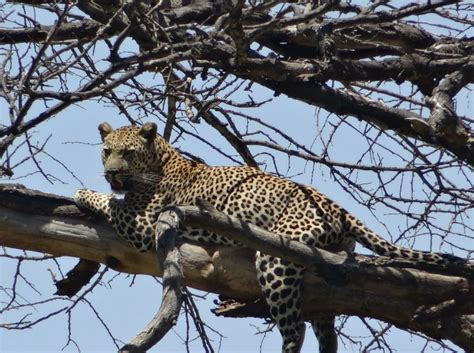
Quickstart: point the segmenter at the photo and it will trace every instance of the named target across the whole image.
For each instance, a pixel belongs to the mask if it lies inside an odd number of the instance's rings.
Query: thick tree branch
[[[77,265],[71,270],[66,274],[66,277],[54,283],[57,289],[55,294],[60,295],[65,295],[71,298],[79,292],[95,275],[99,269],[100,265],[96,262],[93,261],[80,259]]]
[[[306,274],[304,285],[304,310],[307,320],[318,312],[325,311],[372,317],[391,322],[398,326],[420,331],[432,337],[448,339],[467,350],[474,349],[472,338],[474,317],[469,306],[459,305],[430,320],[416,320],[420,315],[429,315],[430,310],[436,312],[436,306],[451,300],[472,302],[474,288],[472,277],[430,273],[408,268],[373,266],[384,259],[374,260],[358,255],[356,261],[337,266],[321,263]],[[59,256],[73,256],[107,264],[113,263],[118,271],[147,274],[162,275],[161,268],[154,253],[140,254],[116,237],[108,225],[80,214],[70,200],[4,185],[0,192],[0,245],[9,247],[44,252]],[[181,244],[179,248],[182,256],[182,265],[186,285],[234,298],[246,300],[261,297],[253,264],[253,252],[243,248],[233,248],[204,245]],[[234,227],[229,223],[229,234]],[[256,312],[252,315],[260,316],[264,314]],[[246,229],[247,233],[254,230]]]
[[[103,26],[101,23],[91,20],[84,20],[79,22],[65,23],[58,28],[52,41],[52,43],[64,43],[70,41],[76,41],[78,40],[84,42],[94,39]],[[18,28],[10,29],[4,28],[0,29],[0,44],[36,43],[41,43],[45,41],[51,30],[55,28],[55,26],[43,26],[39,26],[30,28]],[[109,27],[104,30],[101,38],[109,37],[116,34],[116,30]]]
[[[434,131],[434,138],[443,143],[452,146],[462,153],[465,152],[466,143],[470,143],[472,151],[474,148],[474,134],[464,125],[462,121],[455,113],[454,98],[461,89],[474,80],[474,57],[472,57],[470,62],[446,77],[434,91],[433,98],[429,100],[432,114],[429,119],[429,123]]]
[[[474,143],[473,132],[456,118],[456,128],[450,139],[436,139],[437,131],[429,124],[428,120],[423,118],[419,115],[403,109],[393,108],[383,103],[366,98],[349,90],[337,90],[324,84],[305,82],[280,82],[262,77],[250,77],[244,73],[241,77],[254,80],[279,93],[283,93],[291,97],[309,104],[319,106],[330,112],[342,115],[351,115],[357,118],[371,123],[383,130],[392,130],[402,135],[415,138],[431,145],[441,147],[449,151],[470,165],[474,165]]]
[[[175,212],[169,211],[162,213],[159,217],[156,232],[155,242],[157,244],[157,253],[161,268],[163,268],[163,295],[161,304],[158,312],[146,327],[142,331],[120,350],[121,353],[138,353],[145,352],[161,340],[176,323],[178,318],[183,299],[183,276],[179,250],[176,244],[177,231],[179,226],[179,220]]]

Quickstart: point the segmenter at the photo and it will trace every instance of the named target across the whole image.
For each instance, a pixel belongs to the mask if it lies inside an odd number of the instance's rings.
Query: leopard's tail
[[[414,250],[400,247],[384,239],[365,226],[362,222],[351,215],[347,213],[346,218],[347,226],[350,230],[350,233],[355,237],[356,241],[365,247],[379,255],[394,258],[412,260],[421,263],[444,265],[455,264],[463,265],[474,269],[474,263],[456,256],[449,254],[443,254],[425,251]]]

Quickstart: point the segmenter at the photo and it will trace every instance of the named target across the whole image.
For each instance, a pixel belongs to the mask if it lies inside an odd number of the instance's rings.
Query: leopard
[[[386,240],[372,231],[353,215],[313,187],[292,181],[251,166],[213,166],[188,158],[157,133],[157,125],[152,122],[113,129],[109,123],[103,122],[98,127],[102,141],[102,160],[104,167],[104,175],[112,190],[112,194],[99,193],[89,189],[79,189],[74,196],[77,205],[93,211],[106,219],[120,236],[141,253],[153,249],[155,229],[160,212],[170,206],[192,206],[205,201],[221,212],[262,228],[286,239],[303,243],[309,246],[335,251],[354,252],[356,242],[378,255],[435,264],[462,263],[466,261],[453,255],[414,250],[400,247]],[[302,284],[305,267],[256,250],[255,263],[258,280],[271,317],[282,335],[282,353],[300,353],[306,328],[301,308]],[[335,329],[335,313],[322,313],[310,322],[318,340],[320,353],[337,353],[337,337]],[[239,242],[203,229],[180,227],[179,236],[182,241],[206,242],[231,246],[243,246]]]

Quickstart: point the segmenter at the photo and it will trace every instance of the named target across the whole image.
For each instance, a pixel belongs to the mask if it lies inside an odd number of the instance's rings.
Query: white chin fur
[[[130,190],[117,190],[112,188],[112,190],[111,188],[113,194],[117,196],[119,196],[119,198],[121,198]]]

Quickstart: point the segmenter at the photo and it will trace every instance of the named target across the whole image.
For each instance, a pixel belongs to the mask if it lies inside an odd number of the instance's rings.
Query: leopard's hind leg
[[[311,321],[313,330],[317,338],[319,345],[319,353],[337,353],[337,337],[335,329],[335,316],[330,314],[320,314],[317,318]]]
[[[304,339],[305,329],[305,324],[301,316],[301,293],[300,289],[304,271],[304,267],[290,263],[275,257],[257,252],[256,265],[259,281],[266,301],[270,309],[271,316],[280,331],[283,339],[282,352],[287,353],[299,353]]]

